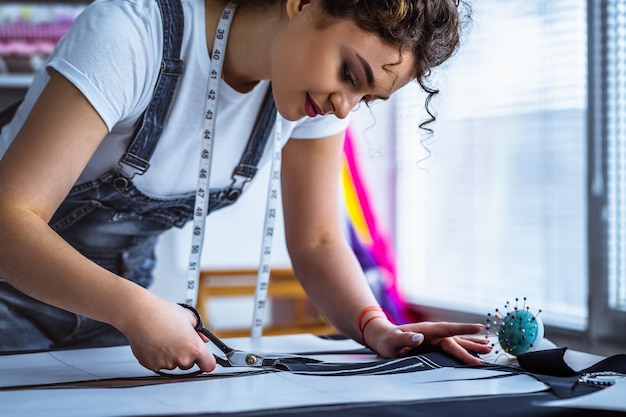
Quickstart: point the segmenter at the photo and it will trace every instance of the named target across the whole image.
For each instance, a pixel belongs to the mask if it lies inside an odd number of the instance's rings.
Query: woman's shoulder
[[[162,28],[159,8],[155,0],[94,0],[78,17],[66,35],[60,40],[50,58],[48,66],[59,72],[84,93],[110,127],[119,120],[140,111],[150,96],[160,61]]]
[[[76,27],[80,27],[82,21],[90,21],[94,20],[99,23],[97,32],[103,32],[106,27],[115,27],[125,32],[128,30],[142,28],[149,29],[155,27],[160,19],[160,11],[157,0],[93,0],[78,17],[74,25]]]

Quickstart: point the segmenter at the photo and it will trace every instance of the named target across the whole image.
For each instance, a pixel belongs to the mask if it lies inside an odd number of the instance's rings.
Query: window
[[[626,233],[624,219],[626,212],[626,191],[624,187],[626,183],[626,31],[626,6],[625,2],[609,1],[607,13],[607,40],[606,67],[607,71],[606,88],[607,139],[608,143],[608,167],[609,235],[609,304],[611,308],[626,311]]]
[[[416,121],[425,118],[419,108],[424,99],[416,89],[403,91],[397,111],[399,115],[397,239],[399,279],[408,298],[417,304],[484,314],[517,298],[527,297],[531,310],[543,309],[542,316],[546,323],[570,329],[585,330],[588,321],[589,267],[588,261],[587,122],[588,95],[587,4],[582,0],[508,2],[499,0],[473,2],[473,23],[459,53],[441,70],[436,71],[434,83],[442,92],[436,100],[437,117],[432,138],[420,140]]]
[[[590,157],[589,161],[590,171],[590,253],[590,289],[592,304],[590,309],[589,334],[596,339],[614,340],[617,332],[625,340],[624,331],[614,331],[626,327],[626,117],[626,0],[607,0],[600,2],[590,2],[590,93],[590,124],[589,137]]]

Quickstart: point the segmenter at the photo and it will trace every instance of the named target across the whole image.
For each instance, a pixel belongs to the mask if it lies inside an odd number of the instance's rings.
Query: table
[[[326,361],[323,373],[281,372],[226,368],[219,368],[213,373],[191,378],[169,378],[159,377],[138,365],[128,346],[19,354],[0,356],[0,414],[13,417],[30,416],[130,417],[163,416],[319,416],[330,417],[363,416],[525,416],[623,416],[624,412],[543,406],[548,401],[600,392],[611,393],[603,389],[576,384],[577,376],[559,377],[530,373],[510,363],[497,363],[479,367],[462,366],[441,352],[421,351],[407,358],[383,362],[351,340],[322,338],[311,335],[265,336],[257,348],[261,351],[301,353]],[[578,352],[570,352],[567,365],[585,368],[602,358]],[[242,349],[250,349],[249,338],[226,339],[231,346]],[[618,357],[612,367],[626,367],[626,358]],[[351,366],[356,368],[350,372],[344,371]],[[393,369],[381,373],[380,369]]]

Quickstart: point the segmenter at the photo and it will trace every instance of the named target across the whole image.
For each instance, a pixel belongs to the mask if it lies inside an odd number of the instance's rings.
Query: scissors
[[[318,363],[323,362],[318,360],[298,355],[286,354],[257,353],[234,349],[225,344],[222,340],[205,327],[200,314],[194,307],[186,304],[180,303],[181,306],[191,311],[196,317],[197,323],[194,329],[198,332],[206,336],[218,349],[224,353],[225,359],[219,356],[214,354],[217,363],[224,367],[239,367],[266,368],[280,370],[287,370],[286,365],[290,363]]]

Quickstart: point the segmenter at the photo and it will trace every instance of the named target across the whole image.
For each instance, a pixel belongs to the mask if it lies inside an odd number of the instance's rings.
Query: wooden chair
[[[295,276],[291,268],[277,268],[271,270],[268,291],[268,303],[271,303],[271,316],[266,318],[263,330],[263,335],[272,335],[306,333],[321,335],[334,334],[339,333],[315,309]],[[208,305],[217,298],[240,297],[245,296],[250,298],[250,303],[253,304],[256,284],[257,269],[213,269],[211,270],[202,270],[200,274],[198,296],[198,309],[204,320],[207,327],[220,337],[244,337],[250,335],[250,326],[239,328],[213,328],[210,315],[207,310]]]

